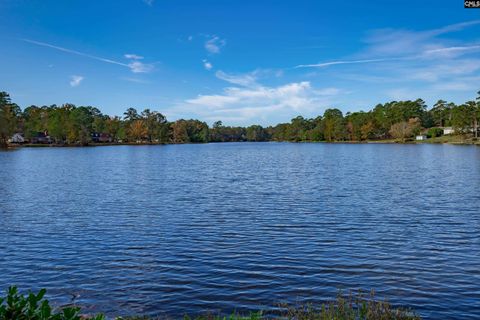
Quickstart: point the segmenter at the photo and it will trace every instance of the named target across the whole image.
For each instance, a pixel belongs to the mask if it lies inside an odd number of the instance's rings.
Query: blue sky
[[[0,89],[9,92],[13,100],[21,106],[69,103],[98,106],[105,114],[120,115],[129,107],[154,109],[163,113],[171,120],[182,118],[197,118],[211,124],[218,119],[229,125],[270,124],[287,121],[297,115],[312,117],[323,113],[327,107],[336,107],[345,112],[371,109],[377,103],[393,100],[423,98],[430,105],[440,98],[458,103],[473,99],[480,88],[480,9],[463,9],[463,0],[417,1],[348,1],[200,0],[136,0],[100,1],[0,0]]]

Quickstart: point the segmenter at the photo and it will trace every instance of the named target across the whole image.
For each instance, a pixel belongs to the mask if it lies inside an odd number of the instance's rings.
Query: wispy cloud
[[[139,55],[133,54],[125,54],[124,57],[128,59],[139,60],[144,59],[144,57]]]
[[[248,123],[253,120],[258,121],[269,121],[280,114],[283,116],[294,116],[300,113],[305,114],[320,114],[328,106],[332,103],[334,97],[341,93],[341,90],[336,88],[315,88],[307,81],[289,83],[274,87],[265,86],[257,83],[255,87],[244,87],[245,84],[250,85],[249,81],[244,81],[222,72],[217,72],[217,76],[227,79],[231,83],[239,84],[242,87],[230,87],[224,88],[222,92],[218,94],[200,95],[194,98],[186,100],[174,108],[173,112],[189,113],[194,114],[203,119],[219,119]]]
[[[480,59],[469,59],[464,58],[460,59],[455,59],[439,60],[433,63],[427,65],[417,66],[415,65],[411,66],[405,65],[399,73],[399,78],[407,81],[414,80],[420,80],[426,82],[447,82],[457,78],[467,76],[475,73],[480,70]]]
[[[220,53],[221,49],[226,45],[226,40],[224,39],[222,39],[217,36],[210,36],[208,40],[205,43],[205,48],[207,51],[208,52],[212,54],[216,54]]]
[[[476,85],[471,79],[479,79],[480,63],[478,54],[480,50],[480,38],[471,36],[480,28],[480,20],[474,20],[445,26],[428,30],[386,29],[368,31],[363,41],[364,45],[350,55],[316,63],[300,64],[293,68],[299,71],[303,68],[316,70],[308,72],[314,80],[327,80],[334,85],[339,85],[351,92],[356,92],[359,97],[355,102],[347,97],[341,100],[343,106],[348,107],[348,104],[359,106],[359,101],[363,100],[364,107],[368,108],[380,99],[415,99],[419,97],[425,98],[429,104],[433,103],[441,97],[445,99],[460,99],[465,92],[473,92],[479,89],[472,88]],[[373,86],[375,86],[375,100],[367,96]],[[341,72],[334,72],[326,68],[341,68]],[[463,30],[462,35],[457,33]]]
[[[475,26],[480,24],[480,20],[474,20],[445,26],[435,29],[416,31],[417,30],[397,29],[379,29],[369,32],[365,40],[368,47],[364,54],[372,56],[393,55],[397,56],[417,53],[436,48],[440,43],[446,41],[438,37],[441,36]]]
[[[392,58],[374,59],[352,60],[346,60],[332,61],[314,64],[310,64],[298,65],[294,67],[296,68],[317,68],[326,67],[334,65],[351,64],[358,64],[373,63],[378,62],[395,61],[404,60],[407,58],[403,57],[405,58]]]
[[[84,77],[82,76],[76,75],[72,75],[70,78],[70,86],[72,87],[76,87],[80,85],[80,84],[84,79]]]
[[[257,78],[254,72],[249,73],[245,74],[237,75],[228,74],[220,70],[215,73],[215,75],[217,78],[233,84],[245,87],[250,87],[257,86]]]
[[[450,46],[441,44],[441,40],[435,38],[441,35],[462,30],[476,25],[480,25],[480,20],[474,20],[445,26],[440,28],[430,30],[418,31],[405,30],[385,29],[375,30],[370,32],[365,40],[367,47],[362,52],[355,54],[362,59],[342,59],[311,64],[300,64],[294,68],[319,68],[337,65],[354,64],[363,64],[389,62],[424,59],[429,59],[434,55],[438,57],[451,57],[455,55],[462,55],[473,51],[480,50],[480,44]]]
[[[54,45],[38,41],[27,39],[22,39],[23,41],[41,46],[47,47],[61,51],[68,53],[86,57],[92,59],[104,62],[123,66],[128,67],[128,65],[127,64],[112,60],[84,53],[74,50],[69,49]]]
[[[136,60],[129,63],[128,66],[134,74],[135,73],[148,73],[152,71],[154,67],[152,64],[145,64],[139,61]]]
[[[434,49],[425,50],[423,53],[426,55],[430,55],[435,54],[435,55],[442,54],[440,55],[450,56],[453,54],[461,54],[465,52],[471,51],[475,51],[480,50],[480,45],[473,45],[469,46],[462,46],[442,47]]]
[[[133,73],[144,73],[152,71],[154,67],[152,64],[146,64],[136,60],[144,57],[130,54],[126,54],[125,57],[133,61],[129,63],[126,63],[93,55],[70,49],[58,46],[43,42],[27,39],[22,39],[23,41],[40,46],[46,47],[67,53],[76,55],[107,63],[121,66],[129,68]]]
[[[250,72],[237,74],[227,73],[221,70],[217,71],[215,75],[217,78],[232,84],[244,87],[257,87],[262,86],[258,83],[261,79],[270,78],[280,78],[283,74],[283,70],[269,69],[257,69]]]
[[[143,2],[149,6],[152,6],[155,0],[143,0]]]
[[[144,57],[136,54],[125,54],[124,57],[131,60],[131,61],[128,65],[132,72],[135,73],[147,73],[152,71],[154,67],[152,64],[146,64],[140,61],[138,61],[144,59]]]
[[[212,63],[205,59],[203,61],[204,68],[209,71],[209,69],[210,71],[213,67]]]
[[[298,65],[294,68],[319,68],[331,66],[335,65],[352,64],[361,64],[374,63],[387,62],[402,61],[411,60],[426,59],[431,58],[432,55],[442,56],[446,57],[454,55],[459,55],[466,52],[471,51],[475,51],[480,50],[480,45],[474,45],[470,46],[464,46],[442,47],[434,49],[429,49],[419,53],[415,55],[400,57],[384,58],[370,59],[350,60],[342,60],[325,62],[313,64],[308,64]]]
[[[459,31],[471,26],[480,25],[480,18],[479,20],[475,20],[458,23],[449,25],[436,29],[429,31],[426,32],[432,35],[439,35],[452,32]]]

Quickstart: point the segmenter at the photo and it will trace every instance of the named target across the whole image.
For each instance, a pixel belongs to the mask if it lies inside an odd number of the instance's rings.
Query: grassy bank
[[[446,135],[444,136],[436,137],[423,141],[419,141],[419,143],[449,144],[468,145],[480,145],[480,140],[475,138],[471,136],[451,135]]]
[[[264,319],[331,320],[410,320],[421,319],[413,311],[405,309],[392,307],[388,302],[376,300],[372,294],[365,296],[360,293],[346,296],[340,295],[330,303],[319,305],[308,305],[298,306],[280,305],[277,311],[252,312],[247,315],[243,314],[233,314],[228,316],[212,314],[190,316],[186,315],[182,319],[211,320],[257,320]],[[54,309],[50,305],[49,301],[44,298],[47,290],[43,289],[38,293],[29,293],[25,295],[19,293],[17,287],[10,287],[6,292],[6,297],[0,297],[0,320],[80,320],[84,319],[101,320],[107,319],[102,314],[96,315],[82,315],[80,307],[74,306]],[[117,317],[120,320],[174,319],[174,317],[164,316],[160,318],[141,316],[135,317]]]

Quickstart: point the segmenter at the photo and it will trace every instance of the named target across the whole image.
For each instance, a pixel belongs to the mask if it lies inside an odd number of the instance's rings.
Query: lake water
[[[375,289],[379,298],[386,298],[394,304],[412,307],[427,319],[480,319],[480,147],[447,145],[227,143],[220,144],[150,146],[121,146],[86,148],[28,148],[0,153],[0,289],[15,284],[24,289],[47,288],[51,300],[57,305],[69,304],[72,299],[87,312],[101,311],[111,315],[125,314],[174,315],[212,311],[255,310],[272,308],[281,303],[324,302],[335,297],[339,290]]]

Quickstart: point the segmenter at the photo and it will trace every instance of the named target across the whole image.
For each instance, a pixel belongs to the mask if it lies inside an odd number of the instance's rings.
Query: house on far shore
[[[91,134],[91,136],[92,142],[99,143],[109,143],[113,142],[113,139],[110,134],[104,133],[99,133],[95,132]]]
[[[452,127],[444,127],[443,130],[443,134],[446,135],[454,134],[455,132],[454,128]]]
[[[422,141],[427,140],[427,136],[425,135],[417,135],[416,138],[417,141]]]
[[[43,131],[45,132],[37,132],[31,139],[31,143],[36,144],[48,144],[52,143],[52,141],[47,131]]]
[[[23,136],[19,133],[15,133],[9,140],[10,143],[20,144],[25,142],[25,140]]]

